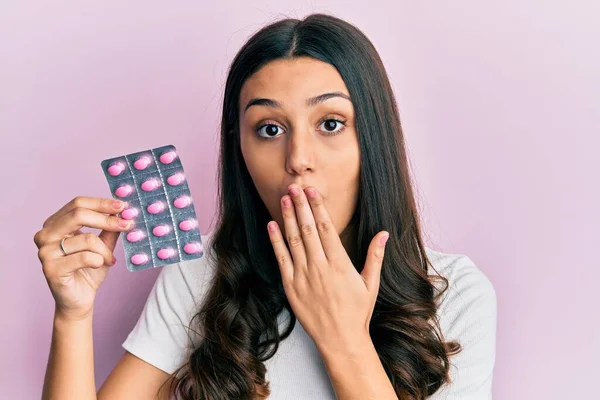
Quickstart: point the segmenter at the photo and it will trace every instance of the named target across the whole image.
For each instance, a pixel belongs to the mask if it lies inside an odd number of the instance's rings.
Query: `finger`
[[[77,196],[48,218],[43,225],[44,228],[50,225],[58,218],[73,211],[74,209],[81,208],[85,208],[99,212],[109,214],[116,214],[122,210],[125,207],[126,203],[118,200],[105,198],[98,198],[82,196]]]
[[[294,203],[297,222],[304,244],[307,259],[310,260],[321,261],[326,259],[322,244],[317,231],[315,220],[312,210],[305,193],[298,185],[291,185],[288,189]]]
[[[306,270],[307,266],[307,260],[303,241],[297,222],[293,203],[290,196],[286,195],[282,197],[281,203],[283,219],[287,242],[289,246],[294,265],[294,272],[297,273]]]
[[[120,232],[115,232],[106,230],[102,230],[98,236],[106,245],[113,252],[120,234]]]
[[[267,226],[270,238],[280,270],[282,277],[284,283],[293,281],[294,265],[280,229],[275,221],[271,221]]]
[[[305,192],[311,207],[323,251],[327,259],[331,261],[347,255],[340,238],[331,219],[324,202],[323,198],[315,187],[306,187]]]
[[[58,240],[72,232],[83,227],[93,228],[119,232],[126,231],[134,227],[134,221],[121,218],[116,216],[103,214],[86,208],[75,208],[70,212],[59,217],[55,221],[47,230],[46,236],[43,238],[48,241]]]
[[[389,233],[385,231],[380,232],[374,237],[369,246],[364,268],[361,275],[366,284],[368,291],[376,294],[379,288],[381,271],[384,255],[385,245],[389,237]]]
[[[104,268],[108,268],[105,264],[105,260],[100,254],[89,251],[83,251],[46,261],[42,264],[45,276],[50,280],[54,280],[58,277],[62,277],[69,275],[82,268],[92,268],[97,269]]]
[[[66,238],[63,243],[63,246],[67,255],[65,256],[60,247],[60,242],[52,246],[57,257],[61,256],[64,257],[80,252],[89,251],[96,253],[103,257],[105,265],[114,265],[113,260],[113,252],[99,236],[90,232]]]
[[[88,267],[95,269],[105,267],[105,261],[101,254],[90,251],[82,251],[57,259],[56,270],[55,274],[60,275],[71,273],[79,269]]]

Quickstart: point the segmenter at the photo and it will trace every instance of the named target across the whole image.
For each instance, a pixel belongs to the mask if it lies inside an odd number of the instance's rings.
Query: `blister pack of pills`
[[[135,221],[135,227],[121,234],[128,271],[136,271],[157,267],[202,257],[204,252],[194,206],[181,161],[174,146],[169,145],[104,160],[101,165],[109,185],[113,198],[126,202],[128,206],[118,215],[122,218]]]

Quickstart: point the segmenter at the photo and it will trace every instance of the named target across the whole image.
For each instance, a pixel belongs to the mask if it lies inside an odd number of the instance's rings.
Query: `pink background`
[[[39,399],[51,333],[53,301],[41,271],[32,238],[46,217],[76,195],[110,196],[99,164],[102,159],[171,143],[179,147],[204,232],[213,221],[218,119],[227,65],[244,40],[265,23],[285,14],[301,17],[312,11],[332,12],[358,25],[373,40],[384,61],[397,94],[431,247],[469,255],[495,284],[499,303],[494,399],[588,399],[600,372],[600,322],[597,293],[600,279],[598,162],[600,101],[599,2],[529,1],[398,1],[393,7],[386,2],[312,1],[308,7],[297,1],[226,1],[204,6],[198,1],[161,2],[85,1],[2,1],[0,7],[0,131],[3,160],[0,246],[3,258],[0,274],[0,394],[5,399]],[[121,243],[115,253],[119,261],[98,295],[95,320],[96,377],[99,386],[123,352],[120,346],[139,314],[158,270],[130,274],[124,267]]]

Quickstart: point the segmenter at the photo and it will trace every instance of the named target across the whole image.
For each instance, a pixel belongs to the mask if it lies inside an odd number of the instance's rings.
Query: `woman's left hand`
[[[268,226],[269,235],[279,264],[286,295],[297,318],[319,349],[353,349],[369,340],[369,325],[378,293],[385,243],[389,236],[386,231],[379,232],[371,241],[363,271],[359,274],[352,263],[331,220],[322,198],[315,188],[309,187],[303,191],[298,185],[291,185],[288,189],[291,196],[285,195],[281,201],[286,237],[290,250],[286,246],[282,233],[276,222],[271,221]]]

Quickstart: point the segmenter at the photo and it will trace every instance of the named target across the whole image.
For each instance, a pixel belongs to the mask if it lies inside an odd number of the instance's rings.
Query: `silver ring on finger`
[[[60,247],[64,255],[67,256],[68,254],[65,249],[64,246],[64,242],[67,237],[63,237],[60,243]]]

